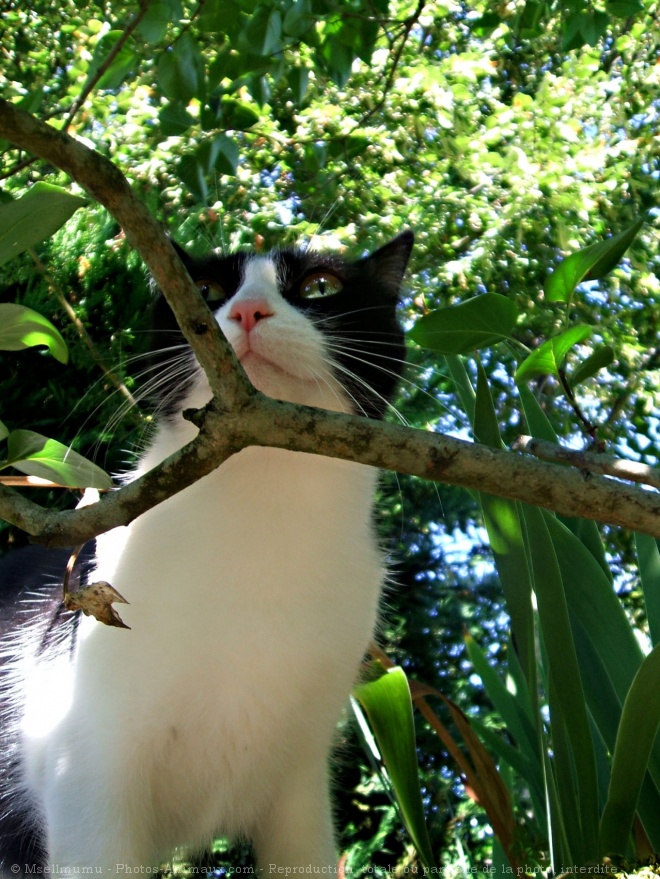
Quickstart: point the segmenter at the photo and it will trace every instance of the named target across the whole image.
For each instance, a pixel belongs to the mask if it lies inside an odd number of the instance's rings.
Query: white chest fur
[[[61,723],[29,746],[28,776],[33,787],[44,792],[53,860],[87,866],[118,857],[134,865],[157,863],[179,844],[205,845],[218,833],[253,837],[262,858],[286,858],[286,864],[317,865],[333,857],[325,765],[334,727],[373,631],[383,574],[370,520],[374,473],[357,465],[277,450],[248,449],[228,461],[217,471],[135,522],[100,539],[98,577],[109,580],[131,603],[121,612],[131,631],[113,630],[85,621],[75,662],[73,704]],[[280,838],[280,830],[267,831],[268,816],[280,801],[293,811],[287,835],[313,834],[304,845]],[[100,839],[97,827],[109,830]]]

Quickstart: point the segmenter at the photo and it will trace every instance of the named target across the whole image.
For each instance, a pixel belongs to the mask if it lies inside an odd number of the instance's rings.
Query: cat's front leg
[[[286,875],[284,868],[293,868],[298,873],[319,873],[324,876],[334,876],[337,866],[337,856],[335,846],[326,755],[322,755],[313,760],[303,758],[286,774],[281,787],[271,802],[268,812],[261,820],[253,835],[253,842],[260,876],[275,878]]]

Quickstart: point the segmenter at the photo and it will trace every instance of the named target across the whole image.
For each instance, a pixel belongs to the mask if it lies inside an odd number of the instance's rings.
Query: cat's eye
[[[221,284],[215,280],[207,279],[202,279],[195,282],[202,295],[207,302],[212,302],[221,301],[227,298],[226,294]]]
[[[339,293],[343,288],[343,283],[337,276],[329,272],[316,272],[305,277],[300,285],[299,292],[301,297],[306,298],[318,298]]]

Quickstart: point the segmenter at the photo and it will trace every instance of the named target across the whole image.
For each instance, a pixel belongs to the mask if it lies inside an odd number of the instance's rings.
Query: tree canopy
[[[394,813],[365,766],[342,812],[353,865],[438,862],[497,866],[588,864],[610,854],[641,857],[660,850],[660,754],[653,744],[657,724],[658,551],[655,539],[576,518],[580,513],[659,535],[655,489],[634,489],[596,474],[604,472],[652,484],[658,457],[658,272],[657,187],[660,174],[658,3],[651,0],[515,0],[509,3],[442,0],[145,0],[140,3],[9,3],[2,15],[0,93],[7,105],[0,121],[0,301],[32,307],[57,327],[70,363],[48,329],[36,340],[49,346],[3,353],[2,419],[10,433],[6,462],[36,464],[25,430],[52,436],[112,471],[124,465],[126,445],[138,443],[151,418],[140,398],[139,354],[145,349],[147,277],[116,219],[121,187],[99,176],[100,209],[71,179],[93,191],[54,144],[45,161],[35,128],[20,137],[8,111],[21,110],[109,158],[128,177],[132,190],[176,241],[198,252],[213,247],[262,249],[299,242],[361,252],[410,227],[417,237],[401,319],[409,332],[409,370],[392,418],[426,431],[429,461],[424,474],[403,463],[403,441],[391,426],[391,439],[406,477],[384,479],[382,529],[392,548],[401,589],[389,623],[389,652],[412,677],[458,702],[499,767],[496,776],[455,708],[435,708],[475,765],[465,781],[488,816],[467,805],[453,767],[451,746],[419,728],[423,797],[433,855],[413,828],[417,854],[397,833]],[[435,450],[441,433],[473,442],[484,463],[477,482],[444,474]],[[510,447],[559,460],[560,446],[574,451],[578,472],[558,465],[532,498],[526,495],[542,465]],[[339,440],[330,426],[323,438],[352,454],[355,437],[349,424]],[[562,509],[557,496],[573,484],[576,507]],[[472,488],[422,483],[421,474]],[[422,438],[414,436],[408,456],[419,461]],[[396,469],[396,452],[371,460]],[[520,502],[543,503],[542,493],[555,516]],[[419,684],[414,701],[436,699]],[[580,508],[600,485],[607,494]],[[649,747],[632,745],[634,729]],[[446,444],[441,462],[459,452]]]

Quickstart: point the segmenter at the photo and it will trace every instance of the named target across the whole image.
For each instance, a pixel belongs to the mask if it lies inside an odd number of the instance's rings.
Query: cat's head
[[[178,249],[187,270],[204,295],[219,324],[255,387],[274,398],[335,410],[380,417],[390,401],[403,368],[404,351],[403,334],[395,316],[402,281],[413,242],[413,233],[405,232],[383,247],[364,258],[349,262],[333,253],[284,249],[261,255],[246,253],[192,257]],[[173,415],[187,407],[204,405],[211,397],[204,375],[181,346],[183,339],[164,297],[159,297],[154,310],[154,352],[161,364],[163,382],[160,390],[166,414]]]

